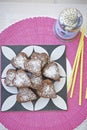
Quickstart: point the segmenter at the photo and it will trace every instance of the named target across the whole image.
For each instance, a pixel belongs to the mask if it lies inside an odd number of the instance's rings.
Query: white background
[[[45,3],[87,3],[87,0],[0,0],[0,1],[5,2],[15,2],[13,1],[18,2],[31,2],[38,3],[36,2]]]

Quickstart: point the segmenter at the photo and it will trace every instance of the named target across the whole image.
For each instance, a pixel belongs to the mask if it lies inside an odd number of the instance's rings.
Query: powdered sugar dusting
[[[21,72],[18,71],[17,75],[16,73],[16,77],[14,81],[14,85],[22,87],[20,86],[30,86],[31,85],[29,77],[28,77],[24,71],[23,72],[19,71]]]
[[[44,87],[40,89],[42,90],[38,91],[38,93],[39,95],[43,97],[52,98],[56,97],[56,94],[54,89],[49,85],[44,85],[46,86],[42,86]]]
[[[21,101],[29,101],[37,99],[36,98],[36,96],[31,89],[26,88],[23,88],[19,89],[19,94],[18,94],[20,102]]]
[[[48,77],[49,76],[54,77],[52,76],[56,75],[56,67],[54,66],[52,66],[46,70],[45,73]]]
[[[33,60],[31,64],[32,64],[33,68],[33,71],[37,71],[36,72],[41,70],[41,64],[40,60]]]
[[[33,75],[31,78],[32,86],[32,88],[37,89],[41,86],[42,86],[42,76],[36,77],[38,76]]]
[[[13,85],[13,80],[15,77],[16,71],[12,69],[11,69],[7,71],[5,82],[7,86],[10,85],[8,86],[13,86],[14,84]]]
[[[39,53],[35,52],[33,53],[31,58],[35,59],[39,59],[42,63],[42,69],[47,62],[48,62],[49,58],[49,56],[45,53]]]
[[[60,76],[59,75],[59,70],[58,66],[55,62],[51,62],[53,63],[50,63],[44,68],[43,73],[44,76],[55,80],[58,80]]]
[[[52,88],[48,85],[46,86],[44,86],[43,94],[49,94],[49,95],[54,93],[53,88]]]
[[[33,78],[32,81],[33,83],[37,84],[41,84],[42,82],[42,81],[41,77],[35,77],[37,78]]]
[[[8,72],[8,76],[11,81],[15,76],[15,70],[13,73],[13,71],[9,73]]]
[[[16,65],[17,66],[23,69],[24,69],[24,64],[26,60],[26,58],[20,55],[21,56],[19,56],[15,58],[14,57],[14,62]]]
[[[32,59],[28,61],[25,65],[26,70],[27,70],[32,73],[38,76],[42,75],[41,74],[41,61],[38,59]]]

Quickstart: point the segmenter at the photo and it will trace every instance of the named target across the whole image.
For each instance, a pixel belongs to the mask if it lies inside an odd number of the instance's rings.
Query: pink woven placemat
[[[85,38],[85,42],[84,63],[84,68],[83,87],[83,102],[82,106],[78,106],[78,102],[79,82],[79,77],[77,80],[75,88],[75,93],[73,98],[71,100],[69,97],[69,92],[68,95],[68,111],[48,111],[28,112],[0,112],[0,122],[1,122],[10,130],[72,130],[82,122],[87,116],[87,102],[84,98],[85,93],[85,89],[87,85],[87,46],[86,41],[87,43],[87,38]],[[41,44],[48,45],[52,44],[54,45],[65,44],[67,48],[66,50],[66,54],[72,66],[74,59],[75,55],[80,37],[80,33],[78,37],[77,37],[71,42],[66,42],[59,40],[61,39],[56,38],[53,32],[53,26],[55,22],[55,19],[51,18],[43,17],[40,17],[36,18],[31,18],[23,20],[9,27],[0,34],[0,45],[24,45]]]

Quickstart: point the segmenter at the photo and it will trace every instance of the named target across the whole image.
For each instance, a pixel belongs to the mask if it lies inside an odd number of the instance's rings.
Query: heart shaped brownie
[[[21,70],[17,70],[15,77],[13,81],[14,86],[20,88],[26,87],[30,87],[31,86],[31,82],[29,77],[27,75],[25,71]]]
[[[47,79],[45,80],[43,80],[42,85],[42,87],[38,90],[37,91],[37,92],[40,97],[49,98],[56,98],[57,97],[56,94],[54,87],[54,86],[51,80]]]
[[[30,89],[28,88],[19,88],[19,93],[17,95],[17,101],[20,102],[26,102],[34,100],[38,99],[37,98],[36,94]]]
[[[29,59],[25,64],[25,69],[33,74],[37,75],[35,76],[40,76],[41,74],[41,61],[38,59]]]
[[[13,81],[15,77],[16,73],[16,70],[12,69],[9,69],[6,74],[6,77],[4,81],[7,86],[14,86]]]
[[[59,80],[60,78],[59,69],[58,64],[54,62],[51,62],[47,64],[43,70],[43,75],[48,78],[55,80]]]
[[[27,56],[24,52],[19,52],[21,53],[17,53],[19,54],[11,60],[12,65],[16,68],[25,70],[24,63],[26,63],[28,57]]]

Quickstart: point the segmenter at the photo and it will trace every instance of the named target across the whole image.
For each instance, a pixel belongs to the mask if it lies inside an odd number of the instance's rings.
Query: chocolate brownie
[[[49,62],[44,68],[42,74],[43,72],[43,75],[47,78],[49,78],[55,80],[60,80],[59,68],[57,63],[53,62]]]
[[[33,101],[31,100],[36,100],[37,98],[36,94],[30,89],[28,88],[19,88],[19,93],[17,95],[17,101],[22,103],[24,102]]]
[[[6,74],[6,77],[4,81],[7,86],[14,86],[13,81],[15,77],[16,73],[16,70],[14,69],[9,69]]]
[[[56,94],[54,87],[54,85],[52,81],[48,79],[44,80],[43,79],[42,86],[38,91],[37,89],[37,92],[40,97],[49,98],[56,98],[57,97]]]
[[[14,57],[11,61],[12,65],[16,68],[25,70],[24,64],[27,60],[28,59],[27,55],[23,52],[19,52],[21,53],[18,53],[16,57]]]

